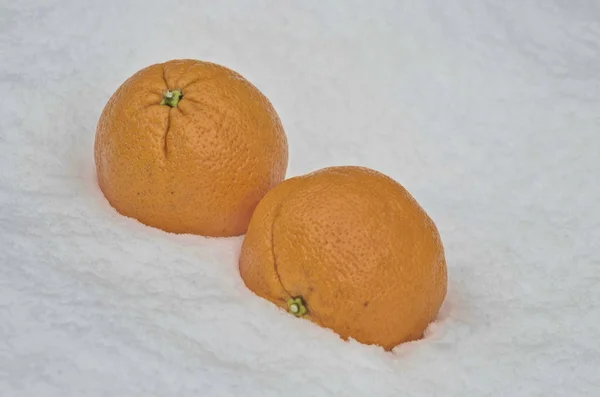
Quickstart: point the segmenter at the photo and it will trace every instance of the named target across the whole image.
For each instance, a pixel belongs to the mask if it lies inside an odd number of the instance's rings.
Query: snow
[[[600,396],[600,186],[600,2],[588,1],[353,1],[133,1],[0,0],[0,310],[0,396],[471,396]],[[125,79],[142,67],[175,58],[196,58],[224,64],[243,74],[272,100],[287,130],[290,148],[289,177],[331,165],[356,164],[378,169],[404,184],[437,223],[447,252],[450,291],[439,317],[421,341],[401,345],[392,352],[339,339],[334,333],[281,311],[246,290],[236,268],[242,238],[214,239],[165,233],[116,214],[96,186],[92,151],[96,121],[109,96]]]

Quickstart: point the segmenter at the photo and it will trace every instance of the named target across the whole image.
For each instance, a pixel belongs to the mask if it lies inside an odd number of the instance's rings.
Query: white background
[[[600,396],[600,1],[290,1],[135,1],[0,0],[0,396],[484,396]],[[290,149],[289,177],[327,166],[348,164],[368,166],[392,176],[408,189],[438,224],[446,251],[449,271],[449,293],[437,322],[430,327],[424,340],[399,346],[392,352],[341,340],[333,333],[281,311],[246,290],[236,269],[241,238],[219,239],[170,235],[118,215],[106,202],[94,181],[93,144],[96,122],[107,99],[125,79],[144,66],[176,58],[194,58],[223,64],[246,76],[272,101],[286,128]]]

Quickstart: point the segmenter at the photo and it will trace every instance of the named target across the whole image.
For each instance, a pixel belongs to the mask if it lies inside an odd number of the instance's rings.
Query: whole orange
[[[345,339],[350,337],[365,344],[377,344],[388,350],[401,343],[421,338],[426,328],[436,317],[447,291],[447,272],[443,247],[435,224],[409,193],[393,179],[371,169],[347,166],[326,168],[307,175],[288,179],[269,192],[256,208],[242,246],[239,269],[246,286],[253,292],[296,315],[304,317],[324,327],[330,328]]]
[[[195,60],[173,60],[144,68],[126,80],[111,97],[101,115],[97,127],[94,151],[99,186],[109,202],[119,213],[136,219],[143,223],[169,232],[198,234],[209,236],[231,236],[245,233],[254,208],[266,193],[285,178],[288,160],[287,139],[279,118],[271,103],[256,87],[239,74],[223,66]]]

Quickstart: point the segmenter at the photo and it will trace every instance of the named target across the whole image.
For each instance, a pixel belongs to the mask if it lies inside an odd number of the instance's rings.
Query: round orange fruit
[[[369,168],[347,166],[326,168],[307,175],[288,179],[269,192],[256,208],[242,246],[239,269],[244,282],[251,291],[293,314],[332,330],[345,339],[352,338],[362,343],[379,345],[388,350],[401,343],[421,338],[426,328],[435,318],[445,298],[447,289],[447,272],[443,247],[435,224],[409,193],[397,181]]]
[[[109,202],[119,213],[138,220],[144,224],[174,233],[188,233],[209,236],[233,236],[245,233],[254,208],[266,193],[285,178],[288,161],[287,139],[278,115],[269,100],[254,86],[239,74],[223,66],[195,60],[173,60],[144,68],[126,80],[111,97],[100,116],[96,133],[94,152],[99,186]]]

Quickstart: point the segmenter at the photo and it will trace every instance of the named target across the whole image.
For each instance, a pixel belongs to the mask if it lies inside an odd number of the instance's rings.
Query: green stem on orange
[[[305,315],[308,311],[302,298],[303,297],[297,297],[295,298],[291,298],[287,300],[288,308],[289,312],[297,317],[301,317]]]
[[[181,90],[176,89],[174,90],[167,90],[164,94],[162,99],[160,103],[160,105],[164,105],[174,108],[172,107],[177,107],[177,105],[179,101],[183,96],[183,94]]]

